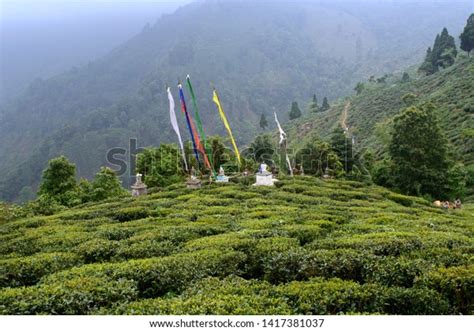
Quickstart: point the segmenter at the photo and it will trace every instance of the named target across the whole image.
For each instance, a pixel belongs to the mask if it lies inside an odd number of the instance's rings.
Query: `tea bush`
[[[180,183],[142,197],[113,198],[101,203],[89,203],[46,216],[29,216],[11,219],[0,224],[0,313],[11,314],[327,314],[472,314],[474,229],[472,204],[464,204],[462,209],[441,210],[420,198],[402,196],[378,187],[355,182],[294,176],[280,178],[278,187],[256,187],[230,183],[226,185],[212,184],[197,190],[187,189]]]
[[[13,287],[33,285],[37,283],[43,276],[54,273],[60,270],[67,269],[79,265],[83,263],[82,259],[78,255],[71,253],[41,253],[22,258],[15,258],[0,260],[0,287]]]

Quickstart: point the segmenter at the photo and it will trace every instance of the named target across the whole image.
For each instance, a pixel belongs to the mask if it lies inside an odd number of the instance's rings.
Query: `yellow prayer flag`
[[[235,151],[236,156],[240,165],[241,162],[240,159],[240,154],[232,134],[232,132],[228,122],[225,114],[220,103],[216,90],[214,88],[213,95],[213,100],[215,104],[216,104],[221,118],[229,134],[231,141],[232,144]]]

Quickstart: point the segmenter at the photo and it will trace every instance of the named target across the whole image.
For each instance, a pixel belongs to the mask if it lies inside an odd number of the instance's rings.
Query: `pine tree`
[[[450,66],[454,64],[457,53],[454,37],[450,36],[446,28],[444,28],[440,36],[439,41],[439,47],[437,51],[436,57],[436,61],[435,65],[439,67],[445,68]]]
[[[366,86],[362,83],[360,82],[359,81],[354,89],[356,91],[357,95],[361,94],[365,87]]]
[[[301,117],[302,114],[300,109],[299,108],[298,104],[295,100],[292,104],[291,109],[289,115],[289,119],[292,120]]]
[[[461,43],[460,48],[465,51],[468,52],[468,56],[469,56],[472,49],[474,49],[474,14],[471,14],[467,21],[467,23],[463,31],[460,36]]]
[[[432,61],[433,53],[431,47],[428,47],[427,51],[426,52],[425,59],[423,63],[419,68],[418,71],[423,73],[427,75],[430,75],[434,73],[435,72],[435,68],[433,64],[433,59]]]
[[[265,129],[268,125],[268,122],[264,114],[262,113],[261,115],[259,124],[261,129]]]
[[[321,111],[325,111],[329,110],[330,106],[328,102],[327,97],[324,97],[323,102],[321,107]]]
[[[312,100],[309,105],[309,107],[308,107],[310,112],[317,112],[321,109],[319,107],[317,98],[315,94],[314,94],[312,98]]]
[[[454,38],[449,34],[447,29],[443,28],[442,32],[436,36],[433,47],[428,49],[426,55],[425,60],[421,66],[420,65],[419,71],[424,73],[428,75],[432,74],[438,71],[440,67],[445,68],[451,66],[455,61],[457,55],[457,51]]]
[[[408,82],[410,81],[410,77],[408,73],[406,72],[404,72],[402,76],[401,82],[404,83]]]

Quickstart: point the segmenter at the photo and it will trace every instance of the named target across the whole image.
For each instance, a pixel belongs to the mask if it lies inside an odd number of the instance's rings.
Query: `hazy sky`
[[[177,6],[192,2],[192,0],[139,0],[135,1],[127,0],[13,0],[0,0],[0,16],[3,22],[13,22],[44,20],[63,20],[74,16],[97,15],[102,15],[106,13],[116,13],[126,11],[141,12],[149,8],[169,8],[169,11],[174,10]],[[150,10],[150,17],[155,14]]]

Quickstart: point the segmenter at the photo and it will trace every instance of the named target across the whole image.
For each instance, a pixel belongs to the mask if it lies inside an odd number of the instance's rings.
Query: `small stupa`
[[[218,176],[216,178],[216,183],[228,183],[229,181],[229,177],[227,176],[225,176],[225,174],[224,170],[222,166],[220,166]]]
[[[190,180],[189,178],[186,182],[187,189],[188,188],[194,189],[201,188],[201,180],[197,178],[196,173],[196,171],[193,166],[191,169]]]
[[[322,177],[324,179],[330,179],[331,177],[329,171],[329,167],[326,167],[324,173]]]
[[[272,173],[268,171],[268,166],[264,163],[263,163],[259,166],[259,170],[256,175],[256,181],[255,186],[273,186],[276,179],[273,178],[273,174]]]
[[[138,173],[136,175],[136,179],[135,183],[131,186],[132,190],[132,196],[137,196],[146,195],[147,193],[147,186],[146,184],[142,182],[142,174]]]

